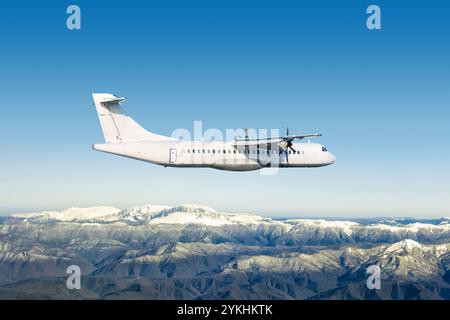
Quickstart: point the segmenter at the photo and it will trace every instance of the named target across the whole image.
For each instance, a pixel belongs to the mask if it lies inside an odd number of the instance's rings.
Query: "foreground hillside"
[[[334,221],[305,219],[275,220],[254,215],[221,213],[207,207],[190,205],[177,207],[145,206],[121,210],[111,207],[73,208],[58,212],[13,215],[0,219],[0,299],[41,298],[67,299],[80,298],[125,299],[450,299],[450,225],[448,219],[429,221],[385,220],[375,221]],[[66,286],[66,267],[77,264],[82,270],[82,290],[68,290]],[[377,264],[382,270],[382,290],[369,290],[366,286],[366,268]]]

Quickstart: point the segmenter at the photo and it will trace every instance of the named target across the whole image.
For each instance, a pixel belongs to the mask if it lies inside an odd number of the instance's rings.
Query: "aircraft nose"
[[[333,164],[336,160],[336,157],[331,153],[329,153],[329,156],[330,160],[329,164]]]

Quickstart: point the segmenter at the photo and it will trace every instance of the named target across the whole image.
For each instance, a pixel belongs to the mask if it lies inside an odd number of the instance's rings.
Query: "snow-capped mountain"
[[[128,298],[187,299],[203,298],[270,299],[324,299],[328,298],[381,299],[450,299],[450,225],[448,219],[422,221],[399,219],[383,219],[367,221],[333,221],[322,219],[292,219],[278,220],[251,214],[232,214],[197,205],[185,205],[173,207],[149,205],[122,210],[110,207],[72,208],[61,211],[11,215],[0,221],[0,298]],[[66,267],[73,264],[79,265],[83,273],[83,289],[74,293],[65,288]],[[382,290],[372,291],[365,286],[367,267],[378,264],[382,271]]]
[[[26,221],[37,222],[62,221],[67,222],[90,223],[120,223],[133,225],[138,224],[202,224],[212,226],[219,226],[227,224],[253,224],[262,222],[266,219],[255,215],[251,215],[220,213],[209,207],[196,205],[185,205],[173,207],[163,206],[145,205],[147,206],[134,207],[123,210],[111,207],[71,208],[61,211],[21,214],[12,215],[13,218],[22,219]]]

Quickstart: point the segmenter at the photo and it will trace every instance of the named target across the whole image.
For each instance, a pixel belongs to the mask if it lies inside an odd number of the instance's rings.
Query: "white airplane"
[[[326,166],[334,163],[336,159],[324,146],[316,143],[293,143],[294,140],[320,136],[320,134],[290,135],[288,131],[286,136],[262,139],[249,139],[247,133],[245,138],[227,142],[223,141],[186,141],[160,135],[147,131],[131,118],[125,114],[120,104],[126,99],[111,94],[101,93],[94,93],[93,97],[106,143],[93,145],[93,149],[168,167],[203,167],[233,171],[247,171],[270,167],[290,168],[295,167],[317,167]]]

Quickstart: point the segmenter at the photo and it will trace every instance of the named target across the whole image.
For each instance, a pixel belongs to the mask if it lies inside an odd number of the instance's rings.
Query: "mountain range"
[[[235,214],[220,212],[206,206],[186,205],[173,207],[147,205],[123,210],[111,207],[71,208],[65,210],[12,215],[0,218],[0,299],[450,299],[450,218],[424,220],[406,219],[358,219],[340,220],[318,219],[274,219],[251,214]],[[66,286],[66,268],[71,265],[78,265],[82,273],[80,290],[68,290]],[[381,289],[369,289],[366,285],[368,266],[377,265],[381,271]]]

